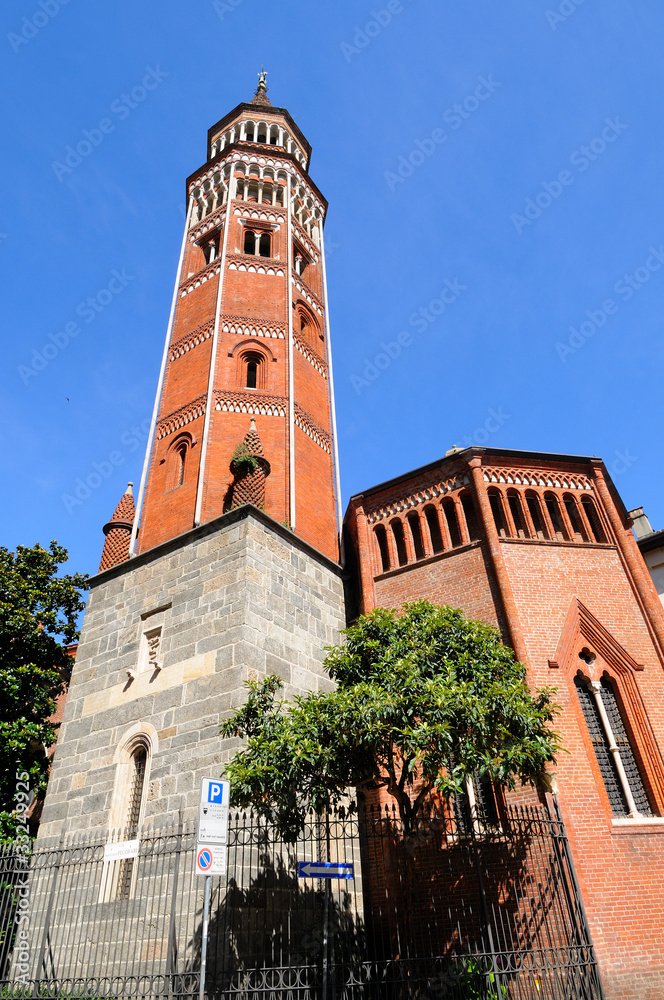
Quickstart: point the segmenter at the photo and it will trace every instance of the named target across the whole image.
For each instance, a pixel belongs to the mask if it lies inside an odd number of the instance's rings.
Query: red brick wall
[[[664,658],[662,654],[662,620],[635,554],[636,547],[624,509],[598,462],[472,449],[352,499],[347,515],[347,537],[353,545],[365,610],[377,605],[399,608],[405,601],[423,597],[464,609],[469,615],[503,627],[503,634],[516,637],[533,686],[554,685],[562,712],[557,723],[565,748],[555,768],[560,802],[609,1000],[653,1000],[664,997],[664,762]],[[447,549],[442,555],[416,561],[382,574],[372,533],[377,522],[387,527],[396,516],[404,520],[408,512],[459,494],[466,467],[471,476],[476,465],[472,486],[476,511],[480,511],[488,488],[528,490],[593,497],[607,543],[500,538],[491,518],[480,519],[483,543]],[[574,676],[584,665],[577,655],[584,646],[596,653],[592,680],[606,674],[612,681],[658,821],[614,821],[574,686]],[[510,799],[532,802],[533,791],[525,788]],[[437,483],[442,488],[435,496],[430,493]]]

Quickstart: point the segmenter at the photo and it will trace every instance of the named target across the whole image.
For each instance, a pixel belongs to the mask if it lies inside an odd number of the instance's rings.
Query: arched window
[[[462,544],[462,540],[456,512],[456,505],[452,499],[448,498],[442,502],[441,507],[446,520],[452,547],[457,547]]]
[[[279,185],[276,189],[276,193],[275,204],[283,206],[284,202],[283,197],[283,188]]]
[[[491,508],[496,529],[500,537],[507,537],[507,531],[503,505],[503,500],[501,492],[496,489],[488,490],[488,496]]]
[[[175,442],[171,448],[168,458],[168,474],[166,486],[167,493],[178,488],[184,484],[185,480],[187,461],[187,455],[190,445],[190,440],[181,438]]]
[[[155,728],[146,723],[133,726],[125,736],[118,747],[115,757],[117,769],[109,819],[109,842],[139,839],[148,793],[149,774],[152,756],[158,748],[158,739]],[[128,899],[133,897],[136,879],[138,858],[126,858],[118,861],[106,861],[103,867],[99,901],[104,902]]]
[[[396,519],[391,522],[391,526],[396,546],[398,561],[400,566],[406,565],[408,561],[407,553],[404,536],[403,525],[400,519]]]
[[[629,738],[612,683],[605,676],[598,682],[590,682],[578,673],[574,682],[612,812],[615,816],[643,815],[652,816],[652,810],[632,745]]]
[[[559,499],[555,494],[548,492],[544,497],[547,510],[552,524],[556,539],[560,541],[569,541],[562,515]]]
[[[429,505],[424,508],[424,512],[429,530],[431,541],[432,549],[435,554],[443,551],[443,543],[437,509],[432,505]]]
[[[248,187],[247,201],[258,203],[258,183],[250,183]]]
[[[422,559],[424,556],[424,550],[421,531],[419,515],[415,512],[410,512],[407,517],[407,521],[410,529],[416,559]]]
[[[260,131],[257,137],[257,142],[265,144],[267,140],[267,138],[264,126],[259,126]]]
[[[590,496],[584,495],[581,499],[582,506],[591,529],[595,536],[594,540],[599,543],[606,543],[607,538],[593,500]]]
[[[185,442],[182,442],[177,448],[175,452],[175,461],[176,465],[175,474],[175,488],[183,485],[184,481],[186,456],[187,452],[187,446]]]
[[[570,494],[565,494],[563,500],[574,534],[574,540],[580,542],[585,542],[589,541],[586,530],[577,507],[576,499]]]
[[[255,255],[255,248],[256,240],[255,233],[250,230],[246,230],[244,238],[244,253],[248,255]]]
[[[253,126],[248,126],[246,132],[246,141],[251,142],[255,141],[254,140],[254,133]]]
[[[509,507],[515,527],[517,537],[522,538],[529,538],[529,532],[524,517],[520,493],[515,490],[509,490],[507,496]]]
[[[389,550],[387,542],[386,532],[384,526],[378,525],[374,530],[375,537],[378,545],[381,562],[382,571],[385,572],[389,571],[390,567],[390,561]]]
[[[537,539],[547,539],[548,535],[542,514],[540,497],[533,491],[526,492],[526,501]]]
[[[481,535],[477,519],[474,501],[470,493],[464,493],[461,498],[461,502],[466,522],[469,537],[471,541],[480,539]]]
[[[260,236],[259,247],[259,255],[263,257],[270,257],[271,253],[271,237],[269,233],[264,233]]]

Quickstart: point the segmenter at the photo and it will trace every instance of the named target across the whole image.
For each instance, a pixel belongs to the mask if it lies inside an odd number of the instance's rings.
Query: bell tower
[[[327,556],[338,561],[338,479],[323,232],[327,202],[309,176],[311,147],[286,109],[273,107],[268,97],[264,71],[252,102],[240,104],[209,130],[206,163],[187,179],[187,217],[148,450],[139,491],[130,555],[141,553],[250,501]]]

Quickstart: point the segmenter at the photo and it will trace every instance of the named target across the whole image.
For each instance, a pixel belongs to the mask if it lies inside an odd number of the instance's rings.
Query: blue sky
[[[138,481],[182,233],[185,178],[205,161],[206,129],[239,102],[249,100],[264,62],[273,104],[288,108],[313,146],[311,176],[330,202],[326,240],[344,506],[352,493],[439,457],[455,443],[603,456],[628,507],[644,505],[656,529],[664,526],[661,465],[662,308],[664,304],[664,101],[661,84],[664,14],[660,2],[509,0],[401,0],[336,4],[250,0],[114,0],[5,0],[0,15],[0,90],[3,112],[0,225],[2,368],[0,391],[3,545],[57,540],[69,548],[71,569],[95,572],[103,544],[102,530],[129,478]],[[75,508],[62,500],[98,469],[101,483]],[[64,158],[88,131],[94,144],[79,163]],[[149,76],[144,99],[124,101]]]

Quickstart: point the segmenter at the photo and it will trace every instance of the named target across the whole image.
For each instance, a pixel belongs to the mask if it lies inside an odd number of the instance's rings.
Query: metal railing
[[[362,807],[357,811],[310,817],[296,844],[284,843],[265,821],[241,810],[231,813],[227,876],[213,877],[205,991],[209,997],[272,1000],[353,1000],[361,998],[440,1000],[601,1000],[603,993],[561,817],[540,807],[502,809],[499,821],[491,826],[442,808],[406,831],[392,809]],[[122,861],[105,859],[106,840],[92,837],[37,847],[27,858],[5,844],[0,850],[0,996],[30,1000],[43,997],[189,998],[198,995],[204,879],[195,875],[196,835],[192,826],[143,833],[129,880],[117,874]],[[355,879],[301,878],[298,873],[299,862],[353,863]]]

